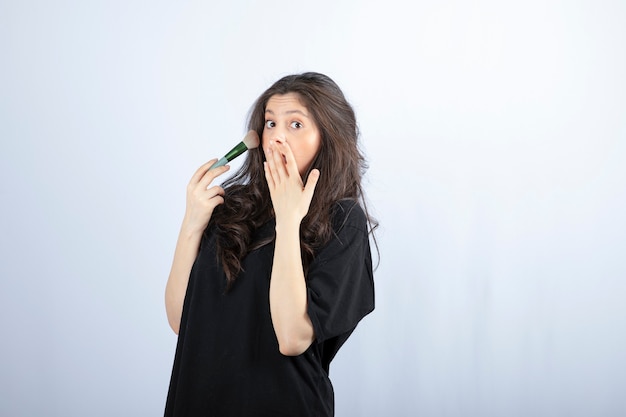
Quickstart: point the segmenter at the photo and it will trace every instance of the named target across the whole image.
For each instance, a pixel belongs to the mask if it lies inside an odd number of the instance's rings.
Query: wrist
[[[180,235],[187,238],[194,238],[201,237],[207,225],[200,225],[193,222],[186,218],[184,218],[181,227],[180,231]]]
[[[292,219],[293,220],[283,220],[279,221],[277,218],[276,223],[275,230],[277,234],[285,234],[294,233],[299,235],[300,227],[300,221]]]

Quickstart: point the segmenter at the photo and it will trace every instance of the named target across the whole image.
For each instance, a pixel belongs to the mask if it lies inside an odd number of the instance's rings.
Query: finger
[[[203,204],[217,196],[221,196],[225,194],[224,189],[221,187],[216,185],[208,189],[197,186],[191,191],[190,197],[192,200]]]
[[[299,175],[297,164],[292,150],[288,143],[284,142],[279,144],[281,155],[285,157],[285,167],[286,171],[289,176]]]
[[[208,188],[211,182],[216,178],[226,172],[230,169],[230,165],[225,165],[214,169],[210,169],[210,167],[198,183],[198,186],[204,189]]]
[[[286,167],[286,163],[284,159],[285,156],[283,151],[284,149],[282,144],[277,142],[275,147],[273,149],[273,155],[277,172],[280,179],[285,181],[289,177],[289,173]]]
[[[271,174],[274,186],[276,186],[281,179],[282,179],[280,171],[280,167],[281,163],[277,160],[281,157],[280,156],[275,147],[271,145],[268,148],[268,152],[266,156],[268,164],[270,174]]]
[[[210,199],[215,197],[216,196],[222,196],[226,193],[222,187],[216,185],[206,190],[204,194],[207,199]]]
[[[268,161],[264,161],[264,169],[266,180],[271,191],[275,186],[275,183],[271,173]]]
[[[217,162],[217,158],[215,158],[205,163],[205,164],[199,167],[190,180],[190,184],[196,184],[201,180],[204,175],[209,169],[211,166]]]
[[[316,185],[319,179],[320,175],[320,171],[317,169],[313,169],[309,174],[307,180],[303,193],[309,203],[312,199]]]
[[[194,203],[195,207],[202,213],[210,216],[214,209],[219,205],[224,203],[225,199],[225,192],[223,188],[218,186],[214,186],[206,190],[197,193],[194,198]]]
[[[264,147],[264,151],[266,160],[264,163],[264,167],[267,183],[271,190],[276,186],[276,181],[277,179],[274,172],[273,167],[275,163],[274,161],[273,152],[271,145],[266,146],[268,147]]]
[[[211,212],[216,207],[221,204],[223,204],[225,200],[223,196],[215,196],[210,200],[211,206]]]

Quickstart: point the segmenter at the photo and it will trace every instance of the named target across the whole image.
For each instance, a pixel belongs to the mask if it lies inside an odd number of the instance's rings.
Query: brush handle
[[[225,157],[220,158],[216,163],[211,166],[210,170],[214,169],[227,164],[230,161]]]
[[[224,157],[225,158],[230,162],[231,161],[235,158],[243,153],[248,149],[244,142],[242,141],[228,152]]]
[[[223,157],[214,164],[210,169],[213,169],[224,165],[231,161],[243,153],[248,149],[245,143],[242,141],[233,148]]]

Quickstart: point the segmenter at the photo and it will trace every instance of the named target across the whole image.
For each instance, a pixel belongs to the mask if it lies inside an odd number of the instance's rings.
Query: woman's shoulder
[[[347,227],[367,230],[367,218],[366,214],[358,200],[350,199],[343,199],[338,201],[333,205],[332,212],[332,220],[333,228],[336,233]]]

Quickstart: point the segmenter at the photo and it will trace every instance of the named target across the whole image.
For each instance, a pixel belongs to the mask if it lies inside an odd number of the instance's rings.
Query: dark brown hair
[[[311,169],[319,169],[320,175],[308,213],[301,222],[301,251],[305,273],[317,250],[331,239],[333,233],[331,221],[333,208],[338,200],[351,199],[357,204],[360,200],[368,219],[371,232],[378,224],[368,215],[361,187],[361,180],[367,165],[358,143],[359,134],[354,111],[335,82],[323,74],[308,72],[303,74],[289,75],[277,81],[258,98],[251,109],[248,120],[248,128],[257,132],[262,137],[265,124],[265,108],[270,97],[295,92],[316,123],[321,137],[321,146],[309,169],[303,177],[304,184]],[[217,254],[222,264],[230,287],[241,270],[241,261],[249,251],[256,249],[272,241],[274,237],[261,241],[252,241],[255,230],[273,217],[272,205],[263,167],[265,157],[261,147],[248,151],[247,158],[238,171],[221,185],[225,188],[225,202],[214,210],[211,221],[216,226],[217,240]]]

